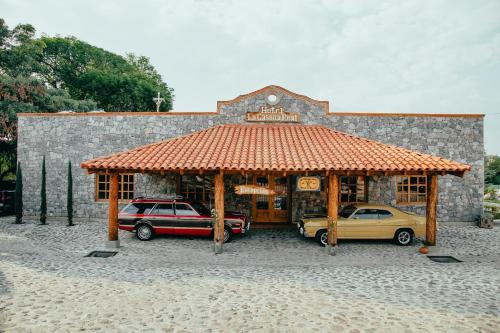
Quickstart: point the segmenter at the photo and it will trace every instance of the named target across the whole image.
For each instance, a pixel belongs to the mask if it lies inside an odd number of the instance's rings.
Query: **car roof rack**
[[[152,197],[139,196],[134,198],[135,201],[135,199],[154,200],[182,200],[184,196],[180,195],[166,195],[168,196],[156,197]]]

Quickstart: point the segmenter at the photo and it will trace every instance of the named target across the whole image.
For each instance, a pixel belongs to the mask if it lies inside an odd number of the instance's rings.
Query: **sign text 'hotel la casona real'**
[[[251,122],[300,122],[300,114],[297,112],[285,112],[283,107],[272,107],[262,106],[258,112],[246,112],[246,121]]]

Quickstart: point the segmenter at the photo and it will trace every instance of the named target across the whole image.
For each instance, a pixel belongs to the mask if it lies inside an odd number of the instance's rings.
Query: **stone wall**
[[[47,196],[49,216],[66,216],[67,161],[73,162],[75,216],[80,217],[105,217],[107,213],[107,203],[95,201],[95,186],[94,175],[89,175],[78,166],[82,161],[190,133],[220,124],[244,122],[246,111],[254,112],[266,104],[265,97],[270,89],[266,89],[220,104],[217,112],[203,114],[175,113],[135,113],[108,113],[33,115],[19,115],[18,158],[23,168],[25,214],[37,215],[41,198],[39,194],[42,156],[46,156],[47,172]],[[438,218],[442,221],[470,221],[483,212],[483,117],[450,117],[436,116],[382,115],[326,114],[325,103],[311,100],[274,86],[272,91],[280,97],[280,105],[288,112],[299,112],[302,124],[320,124],[355,135],[451,159],[472,165],[472,172],[466,174],[464,178],[449,176],[439,177],[439,193]],[[137,174],[135,195],[154,196],[175,192],[175,181],[171,176],[147,175]],[[395,189],[394,179],[381,177],[378,181],[370,181],[370,199],[395,205],[394,193]],[[294,194],[293,199],[295,215],[297,210],[320,206],[325,194]],[[227,199],[228,209],[239,209],[249,212],[251,207],[248,198]],[[418,207],[403,207],[407,209],[423,209]]]

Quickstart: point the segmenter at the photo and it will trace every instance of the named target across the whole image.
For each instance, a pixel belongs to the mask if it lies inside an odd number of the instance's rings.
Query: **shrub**
[[[23,199],[22,197],[23,193],[22,172],[21,165],[18,161],[17,167],[16,178],[15,200],[15,217],[16,215],[15,223],[18,224],[22,223],[23,211]]]
[[[45,156],[43,157],[42,168],[42,175],[41,194],[40,215],[40,221],[42,225],[46,224],[47,211],[46,194],[46,173],[45,160]]]
[[[72,168],[72,166],[71,161],[68,161],[68,169],[67,190],[67,208],[68,222],[68,226],[73,226],[73,193],[72,189],[73,185]]]

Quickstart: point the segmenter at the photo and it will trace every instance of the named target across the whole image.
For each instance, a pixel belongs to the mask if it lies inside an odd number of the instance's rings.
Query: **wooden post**
[[[109,199],[108,222],[108,238],[107,247],[119,247],[118,232],[118,173],[110,173],[109,194]]]
[[[216,254],[222,253],[223,249],[224,237],[224,181],[223,172],[221,171],[220,173],[215,175],[215,209],[217,213],[217,219],[216,224],[214,227],[214,250]]]
[[[430,186],[428,186],[427,200],[426,213],[426,245],[436,246],[436,228],[437,212],[438,190],[438,182],[437,175],[431,175],[430,178]]]
[[[329,254],[334,255],[335,253],[335,248],[337,244],[337,228],[339,193],[339,188],[338,175],[334,174],[330,174],[328,177],[328,216],[327,241],[328,243],[326,247]]]

